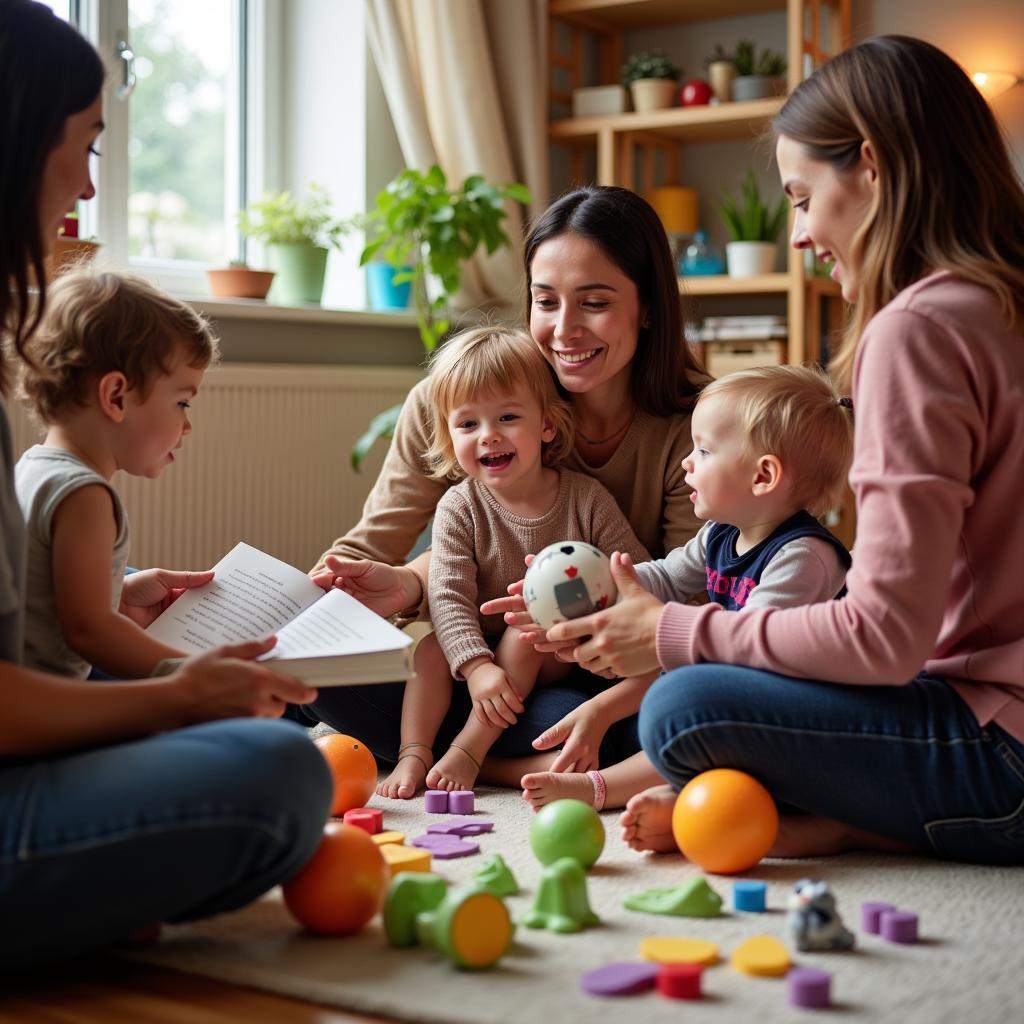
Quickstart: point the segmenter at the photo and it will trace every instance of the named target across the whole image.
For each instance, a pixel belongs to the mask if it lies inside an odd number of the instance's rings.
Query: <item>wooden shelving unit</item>
[[[616,83],[625,52],[623,37],[626,31],[776,11],[785,14],[787,30],[788,89],[792,89],[808,71],[850,44],[850,0],[550,0],[551,69],[560,69],[569,88],[550,89],[552,106],[569,104],[573,87]],[[572,177],[582,181],[585,157],[596,155],[596,181],[600,184],[617,184],[644,192],[662,184],[686,184],[679,179],[680,146],[721,141],[756,140],[780,108],[782,98],[699,107],[677,107],[650,113],[632,113],[551,121],[549,132],[550,141],[568,147]],[[837,298],[840,292],[832,280],[806,277],[802,253],[789,250],[788,271],[751,278],[692,277],[680,282],[681,291],[694,296],[785,295],[789,330],[787,360],[798,363],[817,357],[822,323],[835,324],[840,318],[839,302],[822,303],[822,297]],[[596,79],[584,80],[584,52],[587,41],[596,48]],[[570,42],[567,50],[556,45],[556,22]],[[821,307],[828,306],[824,320]]]

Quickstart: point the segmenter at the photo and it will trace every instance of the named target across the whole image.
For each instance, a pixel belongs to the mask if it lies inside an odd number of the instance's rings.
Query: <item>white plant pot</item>
[[[726,243],[726,257],[729,276],[736,278],[748,277],[771,273],[775,266],[777,248],[775,243],[767,242],[742,241]]]
[[[572,117],[580,117],[614,115],[625,112],[629,106],[629,97],[626,89],[621,85],[612,85],[576,88],[572,92]]]
[[[648,112],[673,106],[676,92],[676,81],[669,79],[638,79],[629,84],[634,108],[637,112]]]

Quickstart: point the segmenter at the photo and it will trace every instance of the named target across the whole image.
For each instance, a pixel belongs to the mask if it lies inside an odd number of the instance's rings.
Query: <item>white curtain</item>
[[[548,203],[546,86],[547,82],[547,6],[545,0],[366,0],[368,40],[378,69],[406,164],[422,171],[437,162],[452,185],[477,172],[495,185],[517,180],[527,185],[533,194],[532,216],[543,210]],[[522,285],[521,244],[525,228],[518,205],[509,203],[504,227],[514,246],[485,259],[480,254],[464,268],[459,305],[466,309],[492,304],[520,306]]]

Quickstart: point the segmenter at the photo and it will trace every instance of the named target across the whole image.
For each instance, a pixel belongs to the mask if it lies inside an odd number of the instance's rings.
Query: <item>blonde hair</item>
[[[20,367],[19,396],[45,425],[59,422],[75,410],[88,404],[89,389],[105,374],[116,371],[123,373],[130,389],[137,389],[144,399],[159,376],[170,373],[175,355],[181,350],[191,367],[205,368],[219,359],[219,343],[206,320],[191,308],[140,277],[81,269],[64,274],[49,290],[47,306],[39,328],[26,344],[27,362]]]
[[[451,338],[434,354],[429,371],[429,395],[433,412],[429,447],[425,455],[429,476],[441,480],[458,480],[466,475],[457,461],[447,420],[451,410],[472,396],[510,390],[524,385],[538,401],[544,416],[552,421],[556,431],[553,440],[543,444],[543,464],[550,467],[565,458],[572,449],[573,432],[571,407],[557,393],[552,372],[529,334],[520,329],[496,326],[484,326],[465,331]]]
[[[848,398],[841,398],[827,374],[815,368],[781,364],[736,372],[709,383],[698,398],[698,405],[712,398],[725,397],[745,436],[747,451],[755,457],[765,454],[777,455],[794,482],[794,500],[815,516],[836,507],[852,461],[853,445],[852,404]]]
[[[1010,325],[1024,323],[1024,189],[1016,176],[1002,134],[985,100],[963,70],[944,52],[920,39],[885,35],[863,41],[828,61],[793,91],[774,120],[773,131],[805,146],[813,159],[829,163],[840,176],[860,164],[862,143],[871,144],[878,171],[878,186],[870,210],[851,243],[850,260],[856,276],[857,301],[839,349],[829,367],[841,387],[849,388],[858,347],[868,321],[900,292],[931,271],[944,269],[994,292]]]

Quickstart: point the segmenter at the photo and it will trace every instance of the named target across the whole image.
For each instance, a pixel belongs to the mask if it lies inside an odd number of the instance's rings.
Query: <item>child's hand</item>
[[[555,772],[585,772],[599,768],[599,748],[608,727],[606,722],[597,714],[588,701],[581,705],[535,739],[532,745],[539,750],[545,750],[563,744],[549,770]]]
[[[144,629],[149,625],[186,590],[202,586],[214,578],[214,571],[174,571],[155,568],[125,575],[118,611]]]
[[[515,724],[518,715],[523,712],[524,706],[520,698],[513,688],[504,670],[488,660],[466,673],[467,683],[473,702],[474,714],[481,724],[502,728]]]

